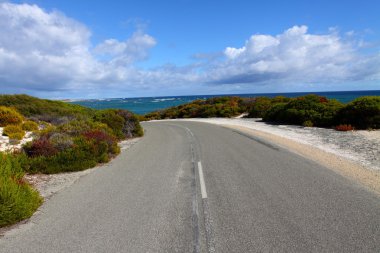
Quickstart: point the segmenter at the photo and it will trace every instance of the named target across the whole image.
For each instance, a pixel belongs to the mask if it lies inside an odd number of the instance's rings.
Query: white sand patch
[[[118,144],[121,150],[125,150],[129,148],[135,144],[139,141],[140,141],[142,137],[138,137],[140,138],[136,138],[125,140],[118,143],[120,144]]]
[[[242,114],[235,117],[233,118],[240,119],[245,117],[249,114],[247,113],[242,113]]]
[[[90,169],[83,171],[67,173],[53,174],[25,174],[24,179],[34,187],[40,194],[44,199],[48,198],[57,192],[68,187],[81,177],[90,173],[100,166],[96,167],[97,168]]]
[[[23,145],[33,140],[33,132],[26,132],[25,135],[22,140],[18,141],[14,140],[10,140],[8,136],[3,136],[3,132],[4,128],[2,127],[0,127],[0,152],[11,152],[13,151],[20,150]]]

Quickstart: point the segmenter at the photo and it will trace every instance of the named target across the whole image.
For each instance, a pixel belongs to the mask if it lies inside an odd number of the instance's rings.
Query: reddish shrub
[[[355,129],[352,127],[352,126],[348,124],[348,125],[346,124],[342,124],[337,126],[336,125],[335,130],[340,131],[351,131]]]
[[[54,145],[46,138],[41,138],[39,139],[34,141],[29,145],[24,147],[25,152],[26,152],[29,157],[46,156],[52,156],[58,153],[58,149],[54,147]]]
[[[99,130],[91,130],[84,133],[82,135],[88,139],[90,139],[94,140],[99,143],[100,142],[104,142],[108,144],[109,146],[113,145],[116,141],[116,138],[108,134],[103,131]]]

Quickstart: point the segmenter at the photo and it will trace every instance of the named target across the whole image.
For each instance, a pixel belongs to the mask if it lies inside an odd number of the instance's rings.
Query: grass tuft
[[[17,157],[0,153],[0,227],[1,227],[13,224],[19,221],[30,217],[41,204],[42,200],[37,191],[33,190],[30,185],[22,180],[24,173],[21,167],[20,161]]]

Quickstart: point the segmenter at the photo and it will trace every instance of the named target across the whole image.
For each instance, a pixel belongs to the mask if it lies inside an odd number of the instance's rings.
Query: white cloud
[[[135,73],[132,64],[136,61],[143,60],[148,57],[148,50],[157,43],[154,38],[140,31],[134,33],[132,37],[123,42],[111,39],[105,41],[95,48],[96,55],[91,50],[90,37],[91,33],[86,26],[56,11],[48,12],[35,5],[23,4],[0,3],[0,51],[0,87],[4,90],[15,92],[52,91],[63,90],[99,89],[111,82],[118,83],[130,79]],[[107,61],[99,61],[98,54],[107,54],[112,57]]]
[[[358,48],[353,41],[348,42],[342,39],[334,30],[327,34],[319,35],[309,34],[307,26],[295,26],[276,36],[266,35],[252,35],[242,48],[227,47],[224,52],[227,59],[221,63],[216,65],[209,74],[211,82],[220,83],[260,83],[278,80],[289,82],[329,82],[350,81],[354,80],[372,78],[379,73],[379,68],[374,67],[368,68],[378,57],[370,59],[366,56],[361,55]]]
[[[87,75],[96,73],[97,63],[88,51],[90,32],[85,26],[57,12],[48,13],[34,5],[22,4],[0,3],[0,26],[2,35],[0,38],[0,83],[31,90],[36,89],[46,90],[64,89],[73,78],[84,79]]]
[[[342,37],[336,29],[331,29],[325,34],[310,34],[306,26],[295,26],[278,35],[260,34],[252,35],[242,47],[229,46],[221,52],[211,53],[200,53],[193,57],[194,63],[183,67],[172,65],[158,66],[154,69],[144,70],[138,68],[135,63],[148,59],[150,50],[157,44],[156,39],[138,29],[131,37],[124,40],[108,39],[98,45],[91,46],[91,31],[84,25],[56,11],[48,12],[35,5],[0,2],[0,87],[3,92],[25,92],[33,94],[53,94],[60,97],[71,96],[101,96],[137,93],[151,95],[159,91],[171,93],[194,93],[212,91],[220,93],[224,91],[233,92],[234,88],[244,87],[248,90],[261,85],[278,86],[294,83],[331,83],[380,79],[380,53],[369,55],[361,52],[364,41],[355,42],[355,32],[349,31],[346,37]]]
[[[156,41],[151,35],[145,34],[141,31],[136,31],[132,36],[132,37],[123,42],[121,42],[115,39],[109,39],[100,44],[95,48],[94,53],[102,55],[108,55],[114,57],[113,62],[119,64],[130,64],[134,62],[147,59],[148,55],[148,50],[156,45]]]

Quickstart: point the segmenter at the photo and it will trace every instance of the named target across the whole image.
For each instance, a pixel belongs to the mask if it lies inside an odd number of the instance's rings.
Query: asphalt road
[[[47,201],[29,225],[13,231],[0,239],[0,252],[177,252],[380,252],[380,198],[359,185],[340,176],[328,169],[261,139],[218,126],[193,122],[150,122],[143,124],[147,134],[143,139],[106,166],[80,179],[72,186],[60,192]]]

